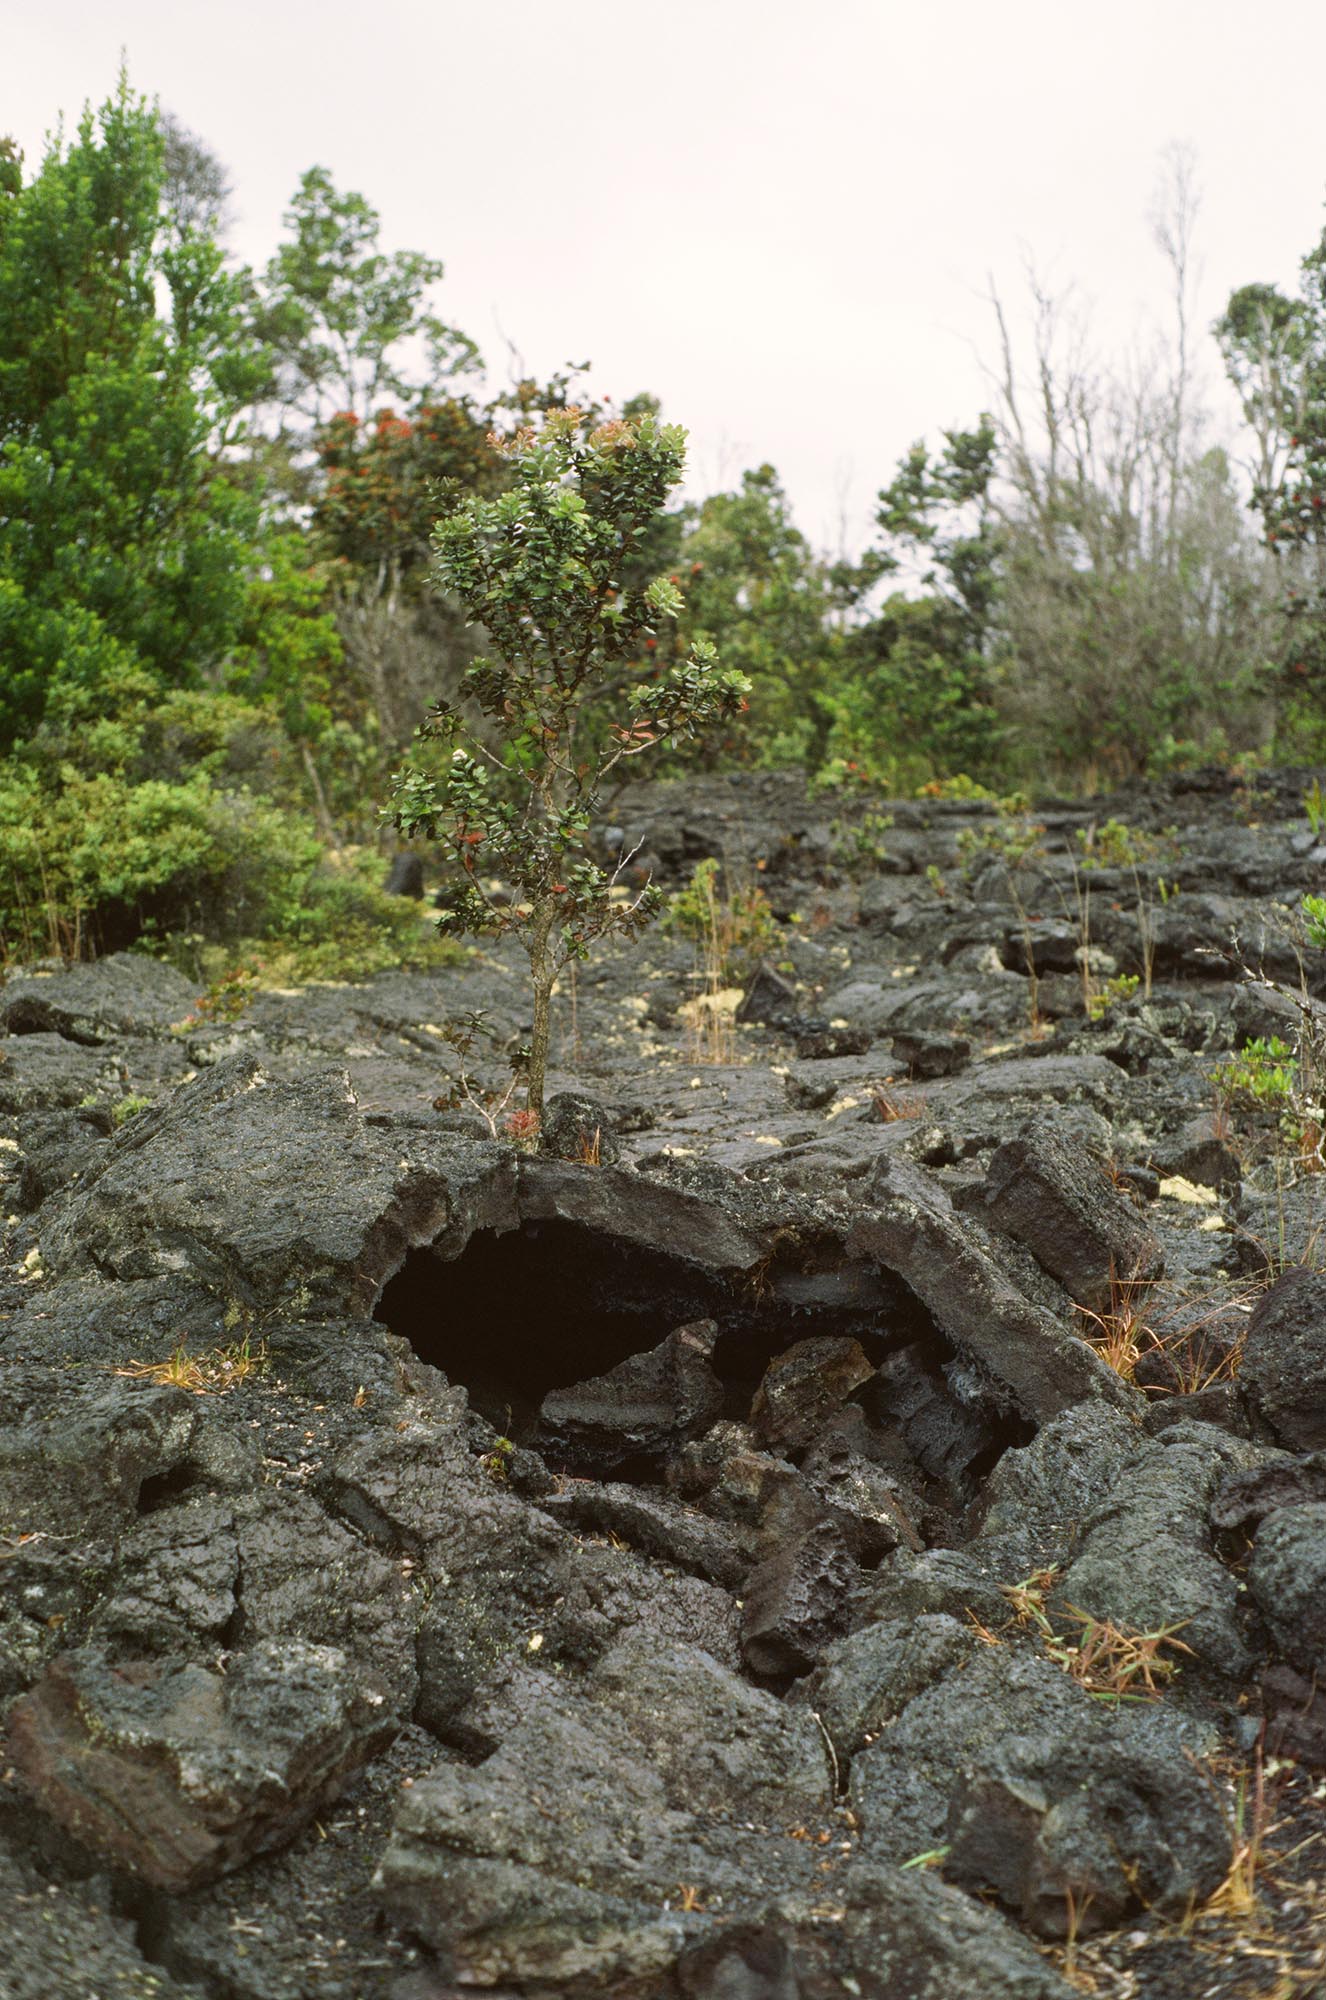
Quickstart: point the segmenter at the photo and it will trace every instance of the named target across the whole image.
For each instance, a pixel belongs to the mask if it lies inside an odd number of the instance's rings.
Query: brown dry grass
[[[895,1088],[895,1080],[891,1075],[874,1087],[871,1094],[874,1107],[881,1122],[890,1123],[917,1118],[924,1113],[927,1104],[924,1096],[911,1093]]]
[[[265,1371],[270,1363],[265,1342],[254,1343],[246,1338],[202,1355],[190,1355],[181,1342],[165,1360],[153,1362],[133,1361],[114,1371],[118,1376],[183,1388],[195,1394],[222,1393]]]
[[[1220,1383],[1237,1379],[1244,1341],[1220,1338],[1218,1316],[1233,1311],[1247,1316],[1266,1285],[1261,1279],[1207,1293],[1186,1295],[1151,1281],[1111,1277],[1111,1304],[1101,1312],[1078,1304],[1083,1336],[1122,1379],[1134,1384],[1138,1365],[1149,1356],[1163,1356],[1170,1379],[1165,1385],[1140,1384],[1150,1394],[1194,1394]]]
[[[1012,1608],[1013,1624],[1032,1631],[1049,1657],[1094,1697],[1115,1702],[1156,1700],[1181,1668],[1175,1653],[1191,1654],[1191,1649],[1176,1636],[1189,1621],[1183,1620],[1149,1631],[1124,1626],[1065,1603],[1058,1615],[1061,1622],[1076,1628],[1076,1637],[1065,1636],[1052,1621],[1047,1606],[1058,1579],[1058,1569],[1052,1566],[1035,1571],[1020,1583],[1001,1587]]]

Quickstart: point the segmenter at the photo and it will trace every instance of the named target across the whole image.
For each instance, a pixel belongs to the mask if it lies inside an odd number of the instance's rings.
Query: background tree
[[[284,416],[316,427],[337,412],[349,412],[364,422],[391,399],[406,399],[481,365],[475,344],[434,312],[429,295],[445,268],[440,261],[417,251],[385,252],[380,245],[381,215],[361,193],[339,191],[325,168],[313,167],[304,174],[284,220],[288,234],[267,267],[262,288],[262,332],[275,365],[274,400]]]
[[[708,765],[718,760],[818,766],[831,720],[826,704],[836,643],[829,621],[834,601],[827,567],[795,525],[776,469],[766,464],[744,473],[738,490],[713,495],[678,517],[679,541],[666,560],[685,585],[686,603],[677,626],[677,644],[686,647],[701,639],[716,645],[726,663],[750,679],[759,734],[747,729],[708,737],[698,753]]]
[[[475,660],[465,675],[465,691],[501,736],[504,755],[475,738],[452,703],[439,703],[423,732],[451,749],[442,777],[407,768],[395,787],[394,819],[402,831],[442,842],[461,884],[448,920],[459,932],[517,937],[530,963],[533,1025],[528,1058],[527,1108],[534,1122],[542,1119],[553,985],[562,970],[604,935],[634,933],[654,915],[658,896],[649,886],[624,903],[614,895],[618,873],[599,868],[585,848],[603,781],[616,767],[656,746],[722,722],[741,707],[750,684],[701,642],[664,677],[637,678],[631,669],[660,625],[679,615],[682,594],[668,577],[635,589],[626,581],[684,467],[685,432],[648,414],[585,427],[576,409],[550,413],[539,432],[523,428],[510,443],[512,485],[494,498],[473,498],[437,524],[436,579],[488,633],[496,655]],[[490,872],[505,885],[499,898],[484,885]],[[604,730],[605,705],[615,718]]]
[[[474,400],[480,360],[474,343],[439,317],[432,299],[444,266],[423,252],[383,250],[379,212],[361,193],[339,189],[325,167],[305,173],[284,218],[286,236],[253,288],[253,315],[268,362],[251,450],[260,485],[292,529],[307,535],[308,560],[330,584],[342,668],[305,744],[324,819],[365,840],[377,835],[373,804],[441,679],[454,688],[470,653],[458,615],[426,587],[429,529],[438,509],[435,488],[452,494],[491,489],[501,460],[485,444],[494,413]]]
[[[997,440],[992,420],[984,416],[974,429],[944,432],[942,449],[933,454],[922,441],[913,446],[878,499],[876,521],[882,536],[852,577],[839,575],[851,594],[861,600],[882,577],[905,575],[913,589],[891,594],[881,608],[848,630],[829,702],[833,722],[825,747],[840,769],[844,764],[889,785],[906,786],[957,772],[989,772],[998,755],[999,729],[992,702],[1001,533],[993,501]]]
[[[165,147],[155,115],[123,82],[96,118],[87,112],[71,145],[56,137],[37,175],[24,186],[11,161],[0,197],[0,619],[8,666],[0,692],[0,746],[39,723],[56,686],[96,708],[130,667],[161,687],[198,685],[219,667],[237,638],[261,517],[228,457],[243,404],[261,376],[263,363],[246,334],[241,292],[212,240],[187,230],[166,239],[161,208]]]
[[[1002,545],[1000,709],[1028,753],[1031,769],[1100,770],[1115,777],[1152,768],[1166,758],[1228,755],[1263,741],[1267,723],[1262,697],[1271,616],[1265,563],[1252,536],[1227,454],[1204,446],[1202,407],[1178,340],[1118,373],[1094,359],[1072,304],[1032,283],[1032,349],[1024,367],[1000,301],[994,300],[1000,352],[996,413],[1003,474],[998,490]]]
[[[232,188],[226,167],[203,139],[169,111],[158,111],[157,117],[162,139],[162,178],[161,195],[169,225],[182,235],[190,234],[217,239],[224,238],[228,225]]]
[[[121,80],[115,95],[68,140],[58,133],[30,181],[10,147],[0,172],[0,653],[0,919],[3,932],[83,948],[128,941],[149,923],[243,928],[291,888],[292,856],[316,863],[316,841],[248,791],[255,776],[290,778],[278,720],[229,690],[328,671],[338,645],[318,591],[274,536],[242,454],[244,412],[267,368],[251,334],[243,277],[230,271],[212,235],[166,204],[166,145],[156,113]]]
[[[1319,758],[1326,752],[1326,233],[1301,263],[1299,297],[1289,298],[1272,285],[1252,284],[1236,290],[1215,330],[1256,445],[1253,498],[1280,585],[1282,621],[1276,648],[1281,708],[1279,743],[1282,754]]]

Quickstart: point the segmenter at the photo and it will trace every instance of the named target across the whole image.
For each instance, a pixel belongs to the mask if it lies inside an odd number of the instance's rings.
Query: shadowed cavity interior
[[[910,1289],[891,1273],[843,1262],[840,1246],[828,1243],[748,1276],[725,1277],[683,1259],[568,1222],[529,1223],[511,1232],[478,1231],[454,1261],[442,1261],[428,1248],[413,1251],[382,1293],[375,1316],[408,1340],[418,1356],[466,1388],[476,1409],[517,1440],[530,1434],[546,1394],[605,1374],[632,1355],[650,1352],[681,1324],[711,1318],[719,1329],[711,1360],[724,1389],[726,1415],[743,1421],[770,1360],[806,1338],[831,1334],[858,1340],[870,1364],[898,1373],[900,1361],[932,1387],[934,1403],[951,1401],[945,1369],[955,1352]],[[981,1474],[1029,1431],[1015,1420],[990,1420],[979,1453]],[[877,1386],[868,1396],[878,1422],[890,1422]]]

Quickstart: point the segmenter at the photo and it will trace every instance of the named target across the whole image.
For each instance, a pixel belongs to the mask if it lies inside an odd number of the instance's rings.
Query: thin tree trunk
[[[329,847],[339,852],[339,844],[323,786],[309,744],[305,742],[301,745],[302,757],[314,795],[316,816],[322,837]]]
[[[527,1110],[537,1118],[540,1133],[542,1128],[546,1077],[550,1040],[551,994],[558,973],[550,940],[557,911],[554,903],[536,912],[534,926],[527,945],[531,966],[533,997],[533,1020],[526,1101]]]

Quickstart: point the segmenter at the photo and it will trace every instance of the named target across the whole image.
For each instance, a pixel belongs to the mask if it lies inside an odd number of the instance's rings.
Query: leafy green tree
[[[857,571],[855,590],[862,596],[886,576],[908,575],[913,591],[892,593],[877,612],[848,633],[831,701],[833,725],[828,748],[839,763],[891,784],[909,785],[937,774],[988,772],[998,755],[1000,731],[993,704],[1001,533],[993,497],[998,448],[993,420],[984,415],[974,429],[947,431],[938,454],[919,441],[906,455],[891,483],[879,495],[876,523],[883,535]]]
[[[451,748],[442,777],[416,767],[399,774],[392,817],[403,832],[440,841],[457,868],[460,886],[450,920],[458,932],[518,938],[530,964],[533,1024],[527,1071],[527,1109],[535,1121],[542,1119],[553,986],[560,972],[606,935],[632,935],[654,915],[659,898],[649,885],[628,901],[615,895],[618,873],[597,866],[585,845],[603,781],[622,761],[721,722],[741,708],[750,684],[702,641],[664,676],[636,672],[646,641],[681,610],[681,590],[667,577],[633,589],[624,580],[684,467],[685,432],[650,415],[604,422],[587,431],[577,410],[549,413],[540,431],[521,429],[510,443],[512,484],[495,498],[474,497],[437,524],[436,579],[486,631],[496,655],[475,660],[464,677],[465,693],[500,734],[503,756],[472,736],[456,706],[440,702],[423,731]],[[498,899],[484,885],[489,873],[501,877],[508,894]]]
[[[1305,389],[1305,374],[1312,347],[1312,319],[1306,301],[1288,298],[1272,285],[1254,282],[1235,291],[1213,329],[1227,373],[1256,446],[1252,468],[1255,498],[1273,493],[1281,481],[1291,439],[1298,430]]]
[[[468,385],[480,361],[474,344],[439,318],[431,301],[444,266],[420,251],[385,252],[378,211],[361,193],[340,190],[324,167],[304,174],[285,218],[286,236],[254,287],[254,317],[269,363],[250,448],[256,478],[291,528],[307,535],[307,560],[330,589],[340,664],[331,701],[319,704],[321,731],[309,737],[308,766],[324,813],[361,840],[377,828],[364,814],[423,714],[441,662],[453,682],[469,656],[458,618],[427,589],[430,531],[442,493],[491,490],[497,458],[485,441],[493,420]]]
[[[1318,756],[1326,743],[1326,232],[1301,264],[1299,297],[1291,299],[1266,283],[1236,290],[1215,329],[1225,362],[1257,444],[1254,498],[1283,589],[1284,633],[1281,666],[1282,736],[1291,750]]]
[[[86,111],[72,140],[58,133],[29,181],[12,146],[0,146],[0,754],[0,871],[0,956],[15,949],[96,949],[132,941],[147,926],[230,933],[267,925],[301,869],[315,865],[318,843],[297,811],[299,765],[280,726],[312,728],[338,653],[325,591],[302,538],[274,531],[245,446],[244,413],[271,372],[252,330],[248,280],[228,267],[212,232],[222,191],[214,174],[122,79],[100,112]]]
[[[289,234],[268,265],[262,290],[261,330],[275,365],[274,398],[284,412],[317,426],[339,411],[353,414],[363,422],[394,398],[412,401],[420,387],[414,351],[424,350],[423,380],[428,389],[479,366],[474,342],[445,323],[433,310],[428,295],[443,273],[442,263],[416,251],[385,252],[380,244],[381,217],[361,193],[339,191],[325,168],[314,167],[304,174],[284,220]]]
[[[793,521],[786,495],[774,467],[766,464],[744,473],[738,491],[713,495],[685,513],[685,531],[670,565],[686,583],[686,605],[676,631],[680,645],[704,638],[717,646],[725,661],[751,679],[758,729],[713,739],[703,750],[707,762],[719,756],[776,765],[819,763],[830,720],[824,697],[832,683],[837,640],[829,624],[835,602],[829,572]]]
[[[71,144],[56,136],[37,174],[25,185],[11,149],[0,175],[0,619],[7,669],[0,687],[0,748],[39,723],[55,685],[80,689],[93,709],[103,705],[129,666],[143,667],[161,687],[197,684],[225,660],[243,619],[260,513],[228,458],[243,402],[262,377],[263,364],[246,332],[241,288],[209,236],[162,228],[163,138],[156,115],[124,82],[96,116],[87,111]]]

